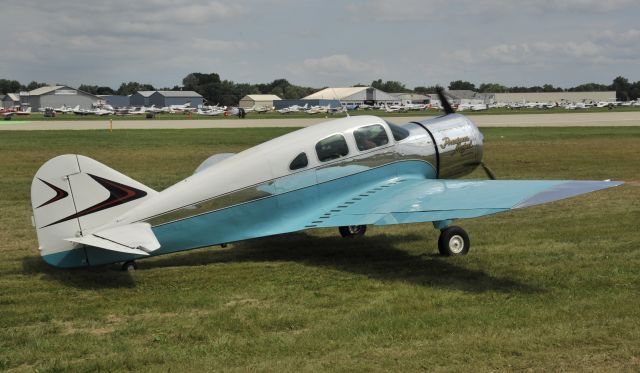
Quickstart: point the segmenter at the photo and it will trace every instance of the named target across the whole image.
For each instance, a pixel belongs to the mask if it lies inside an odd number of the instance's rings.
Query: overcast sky
[[[0,23],[0,78],[20,80],[23,84],[32,80],[76,86],[82,83],[118,87],[122,81],[136,81],[160,87],[178,85],[189,72],[218,73],[222,78],[239,82],[264,83],[283,77],[295,84],[313,86],[348,86],[377,79],[402,81],[408,86],[443,84],[459,79],[475,83],[494,82],[510,85],[535,85],[548,83],[566,88],[587,82],[609,83],[619,74],[633,81],[640,80],[640,0],[434,0],[326,1],[276,0],[251,1],[159,0],[54,0],[0,0],[3,17]]]

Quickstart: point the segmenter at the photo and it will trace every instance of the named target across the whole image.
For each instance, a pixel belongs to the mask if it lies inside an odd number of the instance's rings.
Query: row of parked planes
[[[438,102],[430,104],[415,104],[411,103],[374,105],[360,104],[348,104],[335,107],[328,105],[324,106],[294,105],[279,109],[267,106],[254,106],[245,108],[221,106],[221,105],[192,107],[190,103],[159,108],[154,105],[150,106],[114,108],[110,105],[102,105],[87,109],[82,108],[78,105],[72,108],[64,105],[58,108],[40,108],[39,112],[44,112],[46,116],[51,116],[55,113],[63,114],[92,115],[102,116],[111,115],[137,115],[142,114],[153,115],[163,113],[186,113],[209,116],[226,116],[241,115],[253,112],[257,113],[276,112],[283,114],[303,112],[309,114],[335,114],[355,110],[382,110],[388,113],[399,112],[434,110],[442,110]],[[558,103],[554,102],[500,103],[486,104],[464,104],[454,105],[455,111],[479,111],[497,108],[506,108],[515,109],[530,108],[545,109],[561,108],[572,110],[588,109],[594,107],[601,108],[628,107],[632,106],[640,107],[640,100],[632,101],[567,102]],[[28,106],[24,111],[11,109],[2,109],[0,112],[7,120],[14,115],[29,115],[32,111]]]

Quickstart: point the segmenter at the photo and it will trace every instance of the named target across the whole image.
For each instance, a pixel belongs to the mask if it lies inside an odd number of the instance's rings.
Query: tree
[[[19,92],[22,86],[21,85],[18,81],[14,80],[2,79],[0,79],[0,93],[2,94],[15,93]]]
[[[400,92],[404,92],[408,91],[404,84],[398,81],[387,81],[383,83],[382,79],[377,79],[379,80],[375,80],[371,83],[371,87],[387,92],[394,92],[392,93]]]
[[[119,95],[123,95],[123,96],[132,94],[138,91],[153,91],[156,89],[150,84],[143,84],[136,82],[131,82],[125,83],[123,82],[120,86],[116,92]]]
[[[496,83],[482,83],[478,89],[479,92],[484,93],[503,93],[508,91],[508,89],[506,86]]]
[[[413,91],[420,94],[433,94],[437,93],[437,91],[436,86],[427,86],[429,87],[421,86],[416,86]]]
[[[629,92],[631,88],[631,84],[629,83],[628,79],[621,76],[619,76],[614,79],[612,84],[611,89],[616,91],[616,96],[618,100],[628,101],[630,96]]]
[[[458,81],[453,81],[449,83],[448,89],[451,90],[471,90],[475,92],[476,88],[474,84],[467,81],[457,80]]]
[[[610,87],[606,85],[602,84],[592,83],[586,83],[584,84],[578,85],[578,86],[567,89],[567,91],[574,92],[583,92],[604,91],[609,91]]]
[[[49,85],[46,83],[42,83],[34,81],[31,81],[27,86],[23,87],[26,91],[29,91],[42,87]]]

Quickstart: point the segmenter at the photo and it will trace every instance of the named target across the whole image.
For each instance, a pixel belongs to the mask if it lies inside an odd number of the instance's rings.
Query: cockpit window
[[[410,132],[406,129],[393,123],[387,122],[394,138],[396,141],[400,141],[406,138],[410,135]]]
[[[335,134],[320,141],[315,146],[318,157],[321,162],[325,162],[331,160],[347,155],[349,151],[346,140],[343,136],[339,134]]]
[[[289,167],[290,170],[295,170],[307,167],[308,165],[308,159],[306,153],[302,152],[295,157],[291,163]]]
[[[379,124],[375,124],[359,128],[354,131],[354,135],[358,149],[358,150],[362,151],[371,149],[388,144],[389,140],[385,130],[383,126]]]

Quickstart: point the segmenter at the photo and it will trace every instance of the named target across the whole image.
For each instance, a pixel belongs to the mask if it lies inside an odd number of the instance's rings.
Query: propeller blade
[[[488,178],[492,180],[496,180],[495,174],[492,171],[489,167],[484,164],[484,162],[480,162],[480,164],[486,174]]]
[[[444,90],[442,87],[438,86],[437,85],[436,90],[437,94],[446,115],[454,113],[454,111],[452,107],[444,94]]]

